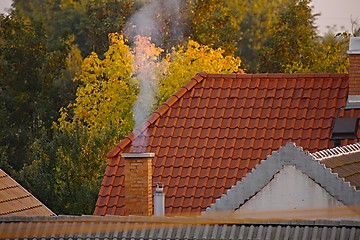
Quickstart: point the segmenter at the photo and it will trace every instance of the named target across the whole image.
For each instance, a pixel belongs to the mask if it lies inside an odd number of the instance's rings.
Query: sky
[[[318,13],[322,14],[318,18],[315,24],[317,25],[321,35],[324,33],[328,32],[327,26],[332,26],[336,25],[337,29],[336,30],[341,32],[345,31],[351,32],[351,19],[357,21],[359,27],[360,25],[360,0],[313,0],[312,4],[314,8],[312,13]],[[340,28],[344,26],[344,30]]]
[[[356,20],[360,27],[360,0],[312,0],[312,4],[314,7],[313,13],[320,13],[321,15],[317,20],[315,24],[317,24],[320,35],[322,35],[328,31],[327,26],[331,27],[335,25],[337,26],[336,30],[341,32],[346,31],[351,31],[351,19]],[[0,0],[0,12],[4,13],[4,9],[9,8],[11,4],[12,0]],[[344,29],[341,28],[344,27]]]

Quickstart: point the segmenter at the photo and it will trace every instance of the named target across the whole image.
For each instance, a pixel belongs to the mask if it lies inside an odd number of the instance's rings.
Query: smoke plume
[[[157,91],[158,80],[156,74],[156,67],[159,60],[160,49],[155,46],[163,46],[163,41],[165,37],[172,36],[179,39],[182,35],[179,25],[180,13],[180,7],[181,1],[175,0],[150,0],[139,10],[133,14],[127,23],[124,30],[124,34],[129,40],[129,42],[134,44],[133,49],[134,56],[133,67],[136,73],[136,79],[138,80],[139,90],[138,98],[133,107],[134,120],[135,124],[135,128],[138,128],[149,116],[153,108]],[[147,142],[138,142],[134,141],[133,147],[146,147]],[[144,133],[143,139],[147,139],[147,129]]]

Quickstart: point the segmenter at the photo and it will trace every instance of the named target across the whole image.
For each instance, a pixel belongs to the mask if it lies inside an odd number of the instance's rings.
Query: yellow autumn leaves
[[[243,73],[244,71],[240,68],[241,62],[240,58],[231,56],[225,56],[222,48],[214,49],[191,40],[184,46],[178,46],[169,52],[165,52],[151,43],[151,39],[143,37],[137,37],[133,48],[130,48],[128,42],[123,36],[114,33],[109,35],[110,46],[102,59],[94,52],[83,61],[82,71],[76,78],[80,85],[77,90],[75,102],[62,109],[59,124],[60,128],[71,128],[76,124],[84,126],[88,129],[90,134],[99,135],[114,127],[118,129],[122,135],[131,132],[133,124],[131,108],[138,94],[138,85],[137,76],[142,68],[146,68],[145,63],[152,64],[152,68],[155,72],[157,79],[156,103],[154,109],[159,106],[197,73],[201,71],[213,73]],[[135,52],[137,57],[134,62]]]

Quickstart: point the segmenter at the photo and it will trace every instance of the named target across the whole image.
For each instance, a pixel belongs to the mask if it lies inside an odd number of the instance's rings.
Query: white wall
[[[239,210],[236,211],[237,214],[249,217],[284,217],[286,218],[306,215],[306,218],[344,218],[343,210],[348,211],[350,210],[334,198],[319,185],[302,172],[296,169],[294,165],[285,166],[279,173],[277,173],[274,177],[263,189],[241,206]]]

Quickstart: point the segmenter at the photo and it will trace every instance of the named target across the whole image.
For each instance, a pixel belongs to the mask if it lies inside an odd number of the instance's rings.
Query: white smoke
[[[149,38],[156,46],[162,46],[165,34],[169,34],[172,36],[182,37],[182,32],[179,26],[180,12],[180,7],[181,1],[175,0],[150,0],[139,10],[133,14],[125,26],[124,33],[131,43],[133,43],[137,41],[138,36]],[[144,50],[146,53],[146,47],[155,47],[145,43],[141,48],[134,47],[134,57],[133,64],[137,70],[137,76],[139,87],[139,92],[137,100],[133,107],[133,111],[135,124],[135,128],[137,128],[149,117],[155,102],[155,96],[157,92],[158,79],[157,78],[155,69],[158,58],[152,58],[144,57]],[[134,142],[133,147],[141,147],[140,145],[146,148],[147,142]],[[147,129],[144,134],[144,139],[147,139]],[[163,29],[167,22],[169,29]]]

